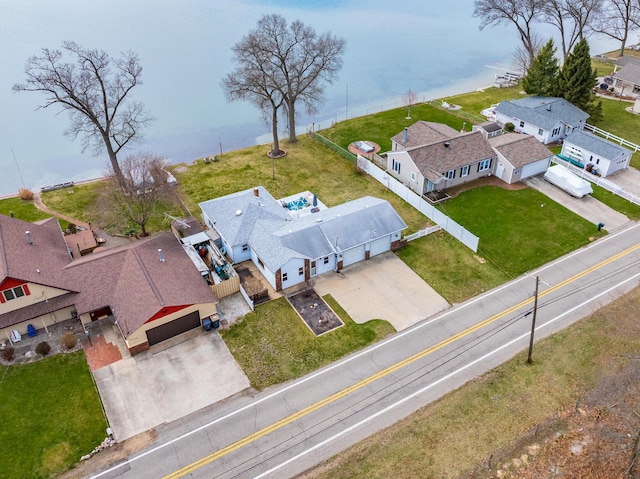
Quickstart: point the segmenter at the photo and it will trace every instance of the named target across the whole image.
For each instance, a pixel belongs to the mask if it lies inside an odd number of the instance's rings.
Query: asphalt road
[[[119,465],[115,465],[91,477],[120,478],[281,478],[295,476],[374,432],[383,428],[503,362],[528,346],[536,276],[540,278],[537,316],[536,339],[560,330],[640,284],[640,223],[609,236],[543,267],[423,322],[367,349],[299,380],[261,392],[254,397],[244,396],[214,406],[205,413],[184,418],[161,429],[154,445]]]

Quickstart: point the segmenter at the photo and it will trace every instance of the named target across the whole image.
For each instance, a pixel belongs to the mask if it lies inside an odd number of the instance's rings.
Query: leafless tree
[[[405,94],[403,97],[403,101],[404,105],[408,107],[407,119],[411,119],[411,106],[417,102],[417,93],[411,89],[409,89]]]
[[[230,101],[241,100],[249,101],[259,108],[266,123],[271,123],[273,138],[273,148],[269,154],[273,157],[280,157],[281,152],[279,145],[278,124],[279,109],[284,105],[285,100],[280,88],[281,81],[279,67],[271,61],[272,53],[269,47],[263,43],[261,35],[256,31],[252,31],[238,43],[232,47],[235,62],[237,66],[235,70],[224,77],[222,85]]]
[[[144,154],[132,155],[125,157],[120,166],[123,177],[121,184],[115,183],[110,195],[112,202],[110,209],[112,215],[119,216],[121,220],[129,221],[139,226],[143,237],[148,235],[146,228],[147,223],[156,212],[160,202],[169,197],[168,181],[168,173],[163,169],[165,162],[163,158],[150,154]]]
[[[531,58],[528,50],[521,44],[517,46],[512,54],[511,60],[514,66],[518,67],[521,72],[526,73],[531,65]],[[531,36],[531,43],[534,53],[534,59],[544,44],[543,38],[538,32],[533,32]]]
[[[62,44],[63,51],[44,48],[41,56],[34,56],[28,59],[25,70],[27,77],[25,83],[13,85],[13,92],[28,91],[43,92],[46,96],[45,102],[40,108],[58,105],[70,113],[71,123],[65,134],[73,139],[81,136],[83,150],[92,149],[96,155],[106,149],[113,171],[119,181],[122,177],[117,155],[127,145],[141,137],[141,131],[151,120],[142,103],[130,100],[132,88],[141,83],[142,70],[137,55],[130,51],[122,54],[120,58],[113,58],[107,53],[101,50],[88,50],[73,42],[67,41]],[[74,64],[65,61],[65,54],[76,60]]]
[[[578,40],[585,37],[589,32],[589,25],[593,22],[600,13],[605,0],[547,0],[543,10],[545,20],[556,27],[560,33],[563,58],[566,59],[567,55],[572,51],[573,47]]]
[[[607,36],[620,42],[620,56],[624,56],[624,51],[630,32],[638,28],[640,24],[640,6],[638,0],[605,0],[602,14],[596,19],[591,27],[593,31]]]
[[[233,47],[234,54],[238,67],[233,73],[243,75],[243,70],[260,72],[263,76],[251,76],[251,80],[257,82],[263,81],[274,100],[273,104],[280,104],[280,99],[286,112],[289,135],[289,141],[296,142],[296,105],[299,101],[303,102],[308,113],[313,113],[321,103],[325,86],[333,82],[342,66],[342,56],[345,46],[345,40],[326,33],[318,35],[313,28],[297,20],[288,25],[286,19],[278,14],[264,15],[259,21],[256,28]],[[256,44],[260,47],[260,55],[255,55]],[[228,76],[223,85],[226,89]]]
[[[518,32],[524,52],[528,55],[527,65],[529,65],[533,62],[536,52],[535,32],[533,26],[542,19],[544,5],[546,0],[475,0],[473,16],[481,19],[480,30],[488,26],[494,26],[502,24],[511,24],[515,26]]]

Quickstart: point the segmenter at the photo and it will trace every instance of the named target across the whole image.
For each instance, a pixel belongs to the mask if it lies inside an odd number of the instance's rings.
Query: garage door
[[[365,256],[365,246],[361,245],[350,249],[343,252],[343,268],[350,265],[364,260]]]
[[[200,320],[199,311],[195,311],[175,320],[151,329],[147,330],[147,335],[149,346],[153,345],[200,326],[201,325]]]
[[[539,174],[543,173],[546,171],[548,164],[548,160],[543,160],[545,161],[540,161],[526,165],[522,168],[521,179],[523,179]]]
[[[390,235],[378,239],[371,242],[370,247],[370,257],[377,255],[390,250],[391,246],[391,237]]]

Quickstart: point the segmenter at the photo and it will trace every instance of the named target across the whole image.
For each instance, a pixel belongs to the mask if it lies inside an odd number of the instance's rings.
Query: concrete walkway
[[[618,212],[589,195],[579,199],[572,196],[555,186],[547,182],[540,176],[528,178],[524,181],[527,185],[539,191],[571,211],[596,225],[601,222],[605,224],[604,229],[610,232],[616,230],[632,223],[626,216]]]
[[[392,252],[388,252],[348,267],[339,273],[327,273],[313,279],[311,284],[320,296],[330,294],[340,304],[356,323],[363,323],[372,319],[384,319],[389,321],[398,332],[409,327],[448,308],[450,304]]]

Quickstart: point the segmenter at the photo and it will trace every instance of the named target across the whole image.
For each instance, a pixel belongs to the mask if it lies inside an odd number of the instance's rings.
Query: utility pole
[[[530,364],[532,363],[532,352],[534,340],[534,336],[537,310],[538,294],[539,278],[540,277],[536,276],[536,283],[534,297],[534,302],[532,322],[531,332],[527,363]]]

